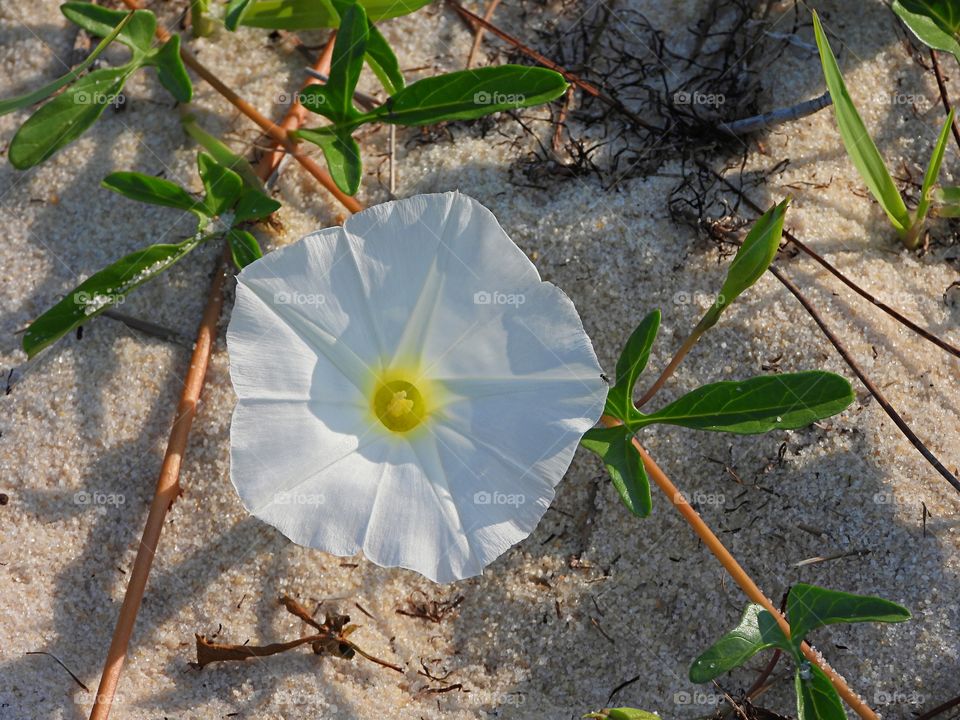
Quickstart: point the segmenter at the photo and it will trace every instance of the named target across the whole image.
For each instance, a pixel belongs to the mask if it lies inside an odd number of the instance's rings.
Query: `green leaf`
[[[213,157],[201,151],[198,155],[199,173],[204,187],[205,193],[204,203],[210,216],[218,216],[230,209],[235,205],[243,189],[243,182],[238,174],[216,162]]]
[[[648,314],[632,333],[617,362],[615,383],[608,393],[605,412],[625,422],[636,412],[633,402],[633,393],[636,381],[647,365],[653,344],[657,336],[661,319],[660,309],[656,309]]]
[[[346,7],[334,46],[328,83],[321,85],[311,85],[302,92],[301,104],[308,109],[332,120],[336,123],[346,123],[359,114],[353,105],[353,96],[363,64],[369,31],[367,19],[363,9],[354,2]]]
[[[955,111],[951,109],[940,133],[925,174],[919,203],[914,216],[913,226],[910,233],[918,242],[932,197],[933,188],[938,179],[945,149],[949,136],[954,118]]]
[[[512,65],[504,65],[450,73],[423,79],[413,83],[390,98],[381,106],[362,116],[358,122],[380,121],[400,125],[425,125],[445,121],[474,119],[497,112],[536,105],[551,101],[564,93],[568,83],[559,73],[543,68]]]
[[[320,147],[324,154],[331,176],[339,188],[349,195],[355,194],[359,188],[362,175],[362,164],[359,147],[351,135],[349,129],[343,128],[326,127],[313,130],[306,129],[295,132],[297,136],[312,142]]]
[[[272,29],[296,30],[326,28],[334,28],[339,26],[339,16],[329,0],[260,0],[251,4],[243,15],[240,24],[247,26]],[[369,19],[374,22],[411,13],[429,3],[432,0],[361,0],[359,4],[364,8]]]
[[[632,444],[633,433],[623,425],[606,428],[593,428],[586,433],[580,441],[583,446],[600,456],[623,503],[629,511],[638,517],[646,517],[651,513],[652,503],[649,482],[640,456]]]
[[[262,191],[263,184],[250,163],[242,156],[235,153],[227,146],[217,138],[204,130],[197,122],[193,115],[187,114],[181,117],[182,124],[186,132],[214,158],[217,163],[232,170],[241,176],[245,186],[249,188]]]
[[[65,2],[60,8],[67,19],[95,36],[107,37],[117,25],[124,20],[129,13],[125,11],[113,10],[86,2]],[[156,28],[156,17],[152,12],[145,10],[136,10],[128,23],[117,36],[118,40],[140,54],[147,54],[151,52]]]
[[[960,44],[957,39],[960,34],[960,0],[894,0],[892,8],[919,40],[931,48],[953,53],[960,63]]]
[[[820,668],[806,661],[802,661],[795,673],[795,688],[797,700],[798,720],[846,720],[847,717],[840,698],[829,679]],[[810,677],[804,679],[805,674]]]
[[[242,269],[247,265],[263,256],[261,249],[255,237],[247,231],[234,228],[229,231],[227,235],[230,247],[232,259],[237,268]]]
[[[736,298],[755,283],[766,271],[776,255],[782,235],[784,222],[789,199],[785,200],[773,207],[756,220],[728,269],[726,278],[714,304],[700,323],[701,328],[707,328],[715,324],[724,310],[733,303]]]
[[[128,255],[91,276],[29,326],[22,338],[22,347],[31,358],[70,331],[115,304],[121,302],[130,291],[164,271],[197,246],[202,240],[194,237],[178,244],[156,244]]]
[[[732,630],[723,636],[693,662],[689,671],[690,680],[695,683],[706,683],[740,666],[760,651],[774,647],[784,650],[792,655],[794,652],[790,646],[789,641],[772,615],[760,605],[751,603],[747,605],[739,624]]]
[[[819,49],[825,80],[830,93],[841,137],[847,152],[868,188],[887,214],[898,233],[905,234],[910,226],[910,217],[903,200],[893,181],[850,96],[834,55],[821,25],[818,15],[814,11],[813,16],[816,41]]]
[[[180,55],[180,39],[178,35],[173,35],[152,57],[150,61],[157,69],[159,82],[180,102],[186,103],[191,101],[193,92],[192,84]]]
[[[225,27],[231,32],[236,31],[237,27],[242,23],[245,14],[251,4],[252,0],[230,0],[227,6],[224,21]]]
[[[405,87],[405,81],[396,56],[384,37],[376,27],[370,23],[366,49],[366,62],[390,95],[394,95]]]
[[[17,109],[35,104],[49,96],[61,88],[79,77],[100,55],[125,27],[133,17],[133,13],[127,13],[123,20],[105,37],[98,44],[92,52],[86,57],[82,63],[73,68],[70,72],[38,89],[16,97],[5,100],[0,100],[0,116],[4,115]]]
[[[587,714],[582,717],[587,718],[594,718],[600,720],[660,720],[659,716],[653,714],[645,711],[632,708],[623,707],[621,708],[607,708],[600,712]]]
[[[203,204],[186,190],[175,183],[165,179],[136,172],[121,171],[112,173],[101,182],[102,186],[136,201],[170,207],[192,212],[199,215],[205,210]]]
[[[37,165],[50,157],[58,150],[73,141],[94,124],[106,108],[122,90],[124,82],[136,66],[128,65],[117,68],[104,68],[93,71],[68,87],[65,91],[38,109],[19,129],[12,140],[8,149],[8,157],[14,167],[22,170]]]
[[[907,609],[895,603],[876,597],[859,595],[826,589],[808,584],[798,583],[791,588],[787,601],[787,618],[791,626],[791,635],[798,644],[811,630],[830,624],[864,622],[901,622],[910,618],[911,614]]]
[[[759,376],[741,381],[723,381],[702,386],[649,415],[641,415],[629,423],[632,431],[657,422],[703,430],[749,434],[761,433],[776,429],[793,429],[806,426],[816,421],[839,413],[853,402],[854,394],[848,380],[838,375],[820,370],[765,376]]]
[[[235,207],[234,224],[252,220],[258,220],[268,216],[280,209],[281,203],[266,195],[256,190],[246,189],[241,195]]]
[[[935,189],[932,194],[935,203],[934,214],[941,217],[960,217],[960,187],[943,187]]]

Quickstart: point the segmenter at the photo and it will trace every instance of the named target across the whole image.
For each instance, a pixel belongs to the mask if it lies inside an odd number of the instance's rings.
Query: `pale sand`
[[[184,494],[169,516],[117,698],[116,718],[474,718],[572,718],[605,705],[612,688],[639,675],[612,703],[655,709],[665,718],[709,715],[711,706],[685,700],[713,701],[712,689],[689,684],[685,672],[694,656],[736,621],[745,600],[656,490],[654,516],[642,522],[627,516],[597,461],[580,452],[538,530],[477,578],[441,588],[408,571],[380,569],[358,558],[358,566],[296,546],[243,510],[228,481],[228,433],[233,397],[221,331],[182,475]],[[682,489],[701,494],[703,515],[773,599],[798,580],[888,597],[911,608],[915,619],[901,626],[832,627],[814,638],[835,665],[887,718],[901,718],[958,694],[957,495],[928,466],[857,383],[858,401],[841,416],[806,430],[746,438],[658,428],[644,435],[647,447]],[[92,701],[53,660],[27,651],[52,652],[94,689],[142,528],[188,357],[184,348],[144,338],[105,318],[57,345],[3,400],[0,489],[11,497],[1,509],[0,584],[0,718],[84,718]],[[514,152],[494,133],[484,140],[465,130],[456,145],[403,144],[398,154],[399,195],[458,188],[489,206],[545,276],[571,295],[608,371],[634,324],[654,306],[664,308],[664,328],[651,362],[661,368],[701,310],[675,301],[676,293],[713,293],[725,270],[714,246],[668,220],[665,203],[679,165],[605,193],[591,177],[557,182],[547,193],[506,183]],[[122,200],[96,185],[111,170],[163,171],[195,188],[195,146],[184,137],[168,97],[146,73],[131,82],[129,111],[107,114],[92,132],[37,170],[21,174],[0,163],[1,267],[0,366],[23,364],[17,331],[85,276],[128,251],[190,231],[174,212]],[[749,164],[762,169],[790,157],[790,168],[772,178],[763,204],[793,194],[788,226],[877,295],[957,343],[959,311],[944,304],[941,293],[956,279],[956,246],[918,258],[901,251],[843,153],[829,110],[770,133]],[[870,308],[803,257],[782,262],[913,427],[952,469],[958,463],[958,363]],[[848,33],[841,64],[890,165],[918,177],[942,118],[933,78],[911,61],[891,14],[881,3],[822,3],[830,28]],[[663,399],[703,382],[752,374],[778,355],[782,369],[847,369],[795,300],[769,275],[737,305],[685,363]],[[367,651],[408,668],[404,677],[365,662],[318,658],[304,650],[258,662],[191,671],[194,632],[215,633],[225,642],[270,642],[295,637],[305,629],[276,605],[279,592],[349,613],[363,626],[354,637]],[[9,97],[59,73],[75,36],[52,2],[0,5],[0,95]],[[263,32],[247,31],[216,44],[196,42],[200,58],[266,113],[281,116],[271,99],[299,84],[303,59],[269,49]],[[131,297],[122,309],[193,336],[217,250],[209,246]],[[449,11],[438,6],[384,25],[405,67],[461,68],[471,37]],[[291,166],[279,182],[283,227],[269,241],[276,246],[336,221],[342,211],[301,171]],[[766,78],[769,108],[812,97],[823,91],[817,58],[789,53]],[[255,139],[253,127],[201,83],[195,105],[208,129],[241,144]],[[706,4],[632,2],[678,43]],[[412,592],[435,599],[465,597],[458,611],[438,625],[395,613]],[[375,174],[385,147],[382,134],[366,139],[365,202],[386,198]],[[421,662],[465,691],[422,695]],[[789,680],[761,699],[763,704],[790,713]],[[861,549],[871,553],[796,569],[800,559]],[[123,506],[77,504],[80,492],[122,495]],[[0,118],[1,141],[8,142],[25,112]],[[890,92],[924,96],[919,107],[890,103]],[[742,671],[726,687],[749,686],[755,675]],[[945,165],[947,180],[959,165],[951,145]],[[741,486],[713,458],[735,466]],[[932,514],[922,535],[921,502]],[[511,137],[518,129],[506,119],[500,128]],[[508,7],[496,17],[511,28]],[[822,529],[818,538],[798,526]]]

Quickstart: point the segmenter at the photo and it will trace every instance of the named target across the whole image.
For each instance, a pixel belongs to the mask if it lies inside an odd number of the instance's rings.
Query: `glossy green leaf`
[[[631,513],[639,517],[646,517],[651,513],[652,503],[649,482],[640,455],[632,444],[633,433],[623,425],[606,428],[593,428],[586,433],[580,441],[583,446],[600,456],[623,503]]]
[[[512,65],[503,65],[450,73],[423,79],[409,85],[389,99],[381,106],[361,117],[363,122],[377,121],[410,126],[433,124],[443,121],[474,119],[497,112],[541,104],[557,98],[566,91],[567,82],[559,73],[543,68]]]
[[[724,282],[714,304],[700,323],[701,328],[707,328],[715,324],[723,311],[733,303],[736,298],[755,283],[766,271],[776,255],[782,235],[784,222],[789,199],[785,200],[773,207],[756,220],[730,265]]]
[[[598,720],[660,720],[659,716],[645,711],[626,707],[619,708],[607,708],[600,712],[587,714],[582,717],[586,718],[594,718]]]
[[[845,82],[816,12],[813,16],[816,41],[819,49],[825,80],[833,101],[834,112],[842,140],[847,152],[869,190],[884,209],[894,227],[901,235],[907,232],[911,224],[909,214],[901,196],[862,120],[849,94]]]
[[[918,242],[931,201],[934,187],[938,179],[945,150],[949,137],[954,117],[955,111],[951,109],[940,133],[925,174],[919,203],[914,215],[913,225],[911,229],[910,235],[913,242]]]
[[[247,26],[271,29],[300,30],[307,29],[334,28],[339,26],[339,16],[329,0],[259,0],[249,5],[239,24]],[[374,22],[411,13],[429,3],[432,0],[361,0],[360,2],[370,20]]]
[[[17,109],[35,104],[48,97],[64,86],[78,78],[100,55],[132,19],[133,13],[127,13],[124,18],[107,36],[103,38],[89,55],[78,65],[61,77],[38,89],[10,99],[0,100],[0,116],[4,115]]]
[[[204,210],[203,204],[186,190],[175,183],[165,179],[136,172],[121,171],[112,173],[101,182],[102,186],[136,201],[180,209],[200,215]]]
[[[359,146],[350,134],[349,129],[338,129],[330,127],[311,130],[299,130],[296,135],[316,144],[322,149],[331,176],[339,188],[349,195],[355,194],[359,187],[362,175],[362,166]]]
[[[735,628],[723,636],[693,662],[689,671],[689,679],[695,683],[706,683],[740,666],[756,654],[765,649],[776,647],[793,654],[789,641],[772,615],[760,605],[751,603],[747,605],[739,623]]]
[[[65,2],[60,8],[67,19],[97,37],[105,37],[111,34],[112,30],[127,17],[128,12],[106,8],[89,2]],[[146,54],[151,52],[156,28],[156,18],[152,12],[145,10],[135,10],[131,19],[117,36],[117,40],[125,44],[137,53]]]
[[[353,105],[353,96],[363,64],[369,31],[367,19],[362,8],[355,3],[350,3],[346,8],[334,45],[328,82],[322,85],[314,84],[304,89],[301,94],[301,104],[307,109],[322,115],[339,124],[346,123],[359,114]]]
[[[854,394],[849,382],[841,376],[821,371],[800,372],[756,377],[740,381],[724,381],[701,386],[654,413],[640,416],[629,423],[633,431],[652,424],[663,423],[703,430],[749,434],[761,433],[776,429],[796,429],[841,412],[853,402]]]
[[[235,208],[234,225],[243,222],[265,218],[280,209],[281,203],[266,195],[256,190],[247,189],[240,196]]]
[[[263,184],[250,163],[243,156],[233,152],[230,148],[217,138],[204,130],[197,122],[193,115],[187,114],[180,118],[185,131],[221,165],[230,169],[240,175],[246,187],[262,191]]]
[[[164,271],[197,246],[203,240],[192,238],[178,244],[156,244],[128,255],[91,276],[31,324],[23,335],[22,345],[28,356],[32,357],[73,329],[115,304],[121,302],[130,291]]]
[[[263,256],[263,254],[258,242],[252,234],[244,230],[233,228],[227,234],[227,236],[233,261],[237,268],[242,269],[247,265]]]
[[[218,216],[232,208],[237,201],[243,189],[243,183],[239,175],[231,170],[217,163],[214,158],[206,153],[202,152],[197,155],[199,172],[205,191],[204,203],[210,216]]]
[[[251,4],[252,0],[230,0],[226,9],[224,21],[225,26],[230,32],[235,31],[242,22],[243,18]]]
[[[802,661],[795,672],[795,686],[798,720],[847,720],[846,714],[839,696],[829,679],[820,668],[806,661]]]
[[[405,81],[396,56],[384,37],[376,27],[370,24],[366,48],[366,61],[381,83],[390,95],[394,95],[405,87]]]
[[[8,149],[8,157],[14,168],[25,169],[37,165],[77,138],[91,126],[121,91],[126,80],[135,66],[129,65],[124,67],[98,69],[79,79],[60,94],[38,109],[19,129],[12,140]]]
[[[960,0],[893,0],[892,8],[919,40],[931,48],[953,53],[960,62],[960,43],[957,38],[960,34]]]
[[[191,102],[193,91],[192,84],[181,57],[180,52],[180,39],[178,35],[173,35],[152,57],[150,61],[156,67],[159,81],[179,102],[184,103]]]
[[[636,412],[633,402],[633,394],[636,381],[647,365],[653,344],[657,336],[661,319],[660,309],[656,309],[648,314],[632,333],[617,362],[615,383],[608,393],[605,412],[624,422]]]
[[[791,588],[787,601],[787,618],[792,630],[792,636],[799,642],[813,629],[830,624],[864,622],[901,622],[910,618],[911,614],[907,609],[895,603],[876,597],[859,595],[798,583]]]

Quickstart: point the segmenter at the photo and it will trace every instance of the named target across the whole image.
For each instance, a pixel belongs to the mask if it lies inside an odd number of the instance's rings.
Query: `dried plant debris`
[[[196,633],[197,662],[191,664],[198,669],[215,662],[243,661],[256,657],[264,657],[288,651],[309,644],[316,655],[326,655],[348,660],[353,659],[357,654],[383,667],[402,673],[403,668],[368,654],[347,637],[360,626],[349,624],[349,615],[327,614],[323,623],[319,623],[305,608],[292,598],[285,596],[279,599],[286,610],[317,630],[316,633],[285,642],[273,643],[261,646],[246,644],[238,645],[215,642],[211,639]]]
[[[418,590],[411,594],[406,600],[404,606],[396,609],[397,614],[423,619],[436,623],[440,623],[456,610],[464,600],[464,596],[452,597],[446,600],[436,600],[427,598],[426,594]]]

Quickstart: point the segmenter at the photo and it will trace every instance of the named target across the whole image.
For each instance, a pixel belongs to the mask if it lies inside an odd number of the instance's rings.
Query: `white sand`
[[[572,718],[604,706],[613,687],[640,675],[612,701],[682,718],[709,715],[714,692],[685,680],[690,660],[737,620],[745,599],[659,494],[646,522],[628,517],[594,458],[580,452],[539,529],[475,579],[440,588],[410,572],[343,561],[289,544],[277,531],[247,516],[228,482],[228,433],[233,397],[221,334],[182,475],[184,494],[168,518],[116,702],[117,718]],[[703,496],[703,515],[773,599],[798,580],[891,598],[912,609],[915,619],[900,626],[835,627],[818,632],[816,643],[857,690],[889,718],[904,718],[958,694],[957,497],[920,457],[858,384],[858,402],[841,416],[806,430],[746,438],[655,428],[645,444],[680,488]],[[0,510],[0,718],[80,718],[92,701],[51,658],[28,651],[52,652],[94,690],[137,545],[188,358],[186,349],[139,336],[113,321],[99,318],[39,361],[1,403],[0,488],[10,499]],[[403,145],[398,154],[399,194],[459,188],[490,207],[543,273],[572,297],[607,369],[635,323],[654,306],[664,310],[664,330],[650,362],[659,369],[698,316],[700,308],[674,301],[677,293],[710,293],[723,277],[715,248],[667,218],[666,201],[678,164],[605,193],[593,177],[560,181],[547,192],[507,184],[514,153],[495,133],[482,140],[465,131],[458,144]],[[38,169],[22,174],[0,163],[1,303],[0,367],[18,367],[25,359],[15,333],[89,273],[128,251],[190,231],[175,213],[122,200],[96,185],[112,169],[161,172],[197,187],[194,146],[184,137],[169,98],[147,72],[129,84],[130,109],[106,115],[91,133]],[[749,164],[758,170],[790,157],[790,168],[772,178],[763,203],[794,195],[788,225],[838,266],[911,317],[959,343],[958,310],[944,305],[941,294],[955,278],[956,246],[918,258],[901,251],[844,155],[829,111],[772,132]],[[801,256],[781,264],[818,304],[878,385],[950,468],[959,462],[958,363],[871,309]],[[881,3],[820,3],[830,29],[847,33],[841,64],[890,165],[918,178],[942,118],[932,77],[911,61],[891,14]],[[847,369],[793,298],[769,275],[710,334],[668,386],[664,399],[706,381],[752,375],[778,355],[782,369]],[[194,632],[219,633],[220,641],[264,643],[295,637],[305,629],[274,603],[280,592],[348,613],[363,626],[354,637],[367,651],[408,668],[404,677],[362,661],[323,660],[305,650],[246,664],[191,670]],[[75,36],[52,2],[0,5],[0,96],[13,95],[59,73]],[[302,58],[276,53],[258,30],[196,43],[200,58],[263,111],[281,116],[271,99],[300,83]],[[132,296],[122,309],[193,336],[217,250],[210,246]],[[461,68],[471,38],[450,12],[438,6],[384,25],[405,67]],[[337,220],[343,212],[300,170],[291,166],[279,182],[283,227],[270,241],[280,245]],[[766,79],[770,108],[822,93],[817,58],[789,54]],[[241,146],[255,139],[256,130],[204,85],[197,85],[197,111],[206,127]],[[631,3],[677,42],[707,3]],[[395,614],[413,592],[432,599],[465,598],[458,611],[439,625]],[[386,198],[376,174],[385,145],[382,134],[366,139],[365,202]],[[465,691],[424,695],[420,662]],[[790,682],[781,682],[760,704],[790,713]],[[800,559],[861,549],[870,553],[797,569]],[[0,118],[0,139],[7,144],[25,112]],[[893,92],[923,96],[917,109],[885,100]],[[755,675],[745,670],[724,685],[733,690],[750,685]],[[951,146],[945,166],[947,177],[959,167]],[[99,503],[77,504],[78,493],[98,494]],[[711,457],[734,466],[742,486]],[[513,14],[505,7],[496,17],[509,28]],[[921,534],[921,502],[932,515]],[[826,190],[799,184],[831,181]]]

